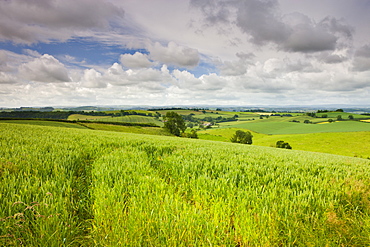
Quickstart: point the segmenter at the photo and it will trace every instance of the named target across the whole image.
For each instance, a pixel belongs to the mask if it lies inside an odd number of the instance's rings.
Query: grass
[[[358,158],[228,143],[159,136],[43,126],[0,123],[0,177],[2,184],[0,188],[0,245],[13,246],[205,246],[370,246],[370,204],[369,200],[370,182],[370,161]]]
[[[275,146],[277,141],[282,140],[289,143],[293,148],[297,150],[301,150],[334,154],[365,158],[370,158],[370,145],[363,145],[366,143],[370,143],[370,131],[365,132],[354,132],[320,133],[305,134],[287,135],[268,135],[262,136],[254,139],[254,144],[262,146]]]
[[[152,127],[129,126],[109,125],[109,124],[89,123],[83,123],[83,125],[91,129],[97,130],[110,131],[118,132],[133,133],[139,134],[160,135],[165,135],[167,136],[172,135],[162,128]]]
[[[24,124],[31,125],[48,126],[55,127],[70,128],[85,129],[86,127],[76,123],[72,123],[53,121],[34,120],[0,120],[0,123],[5,123]]]
[[[370,158],[370,147],[363,143],[370,143],[370,131],[339,132],[318,133],[296,134],[288,134],[272,135],[257,133],[252,131],[253,137],[253,145],[271,147],[275,147],[276,142],[282,140],[289,143],[293,149],[298,150],[327,153],[355,157]],[[230,142],[230,138],[235,134],[236,130],[244,130],[246,129],[232,128],[216,128],[197,132],[200,139]]]
[[[107,116],[95,116],[79,114],[73,114],[69,116],[68,115],[68,120],[99,120],[107,118]]]
[[[154,123],[159,126],[163,126],[164,125],[162,121],[157,120],[153,117],[142,116],[138,115],[132,115],[116,117],[108,116],[92,116],[77,114],[73,114],[68,117],[68,120],[84,120],[97,121],[118,122],[140,123]]]
[[[281,134],[301,134],[312,133],[335,132],[347,132],[366,131],[370,131],[370,124],[364,122],[358,121],[343,121],[335,122],[328,124],[308,124],[288,122],[262,121],[260,122],[250,122],[231,125],[230,127],[251,130],[255,132],[266,134],[274,135]]]

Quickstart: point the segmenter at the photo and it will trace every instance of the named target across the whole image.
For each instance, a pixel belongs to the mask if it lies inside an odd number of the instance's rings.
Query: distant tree
[[[322,118],[327,118],[329,116],[326,114],[322,114]]]
[[[328,119],[329,124],[330,123],[334,122],[334,120],[332,119]]]
[[[187,126],[189,128],[193,128],[194,126],[194,124],[192,123],[188,123]]]
[[[198,136],[196,130],[193,129],[189,132],[191,133],[183,133],[183,136],[189,138],[198,139]]]
[[[304,123],[307,124],[312,123],[312,122],[308,120],[304,120]]]
[[[237,130],[233,137],[231,138],[231,142],[236,143],[248,144],[252,144],[252,139],[253,135],[248,131],[245,132],[240,130]]]
[[[338,121],[342,120],[342,116],[340,115],[338,115],[337,118]]]
[[[289,144],[289,143],[282,141],[277,141],[276,146],[276,148],[293,149],[292,148]]]
[[[181,132],[183,133],[186,129],[185,121],[184,120],[181,115],[180,115],[175,112],[171,111],[172,112],[167,112],[165,116],[163,117],[164,121],[164,128],[168,130],[171,133],[177,136],[180,136]]]
[[[343,109],[338,109],[336,110],[334,111],[336,112],[344,112]]]
[[[353,115],[349,115],[348,118],[348,119],[353,120],[354,119]]]

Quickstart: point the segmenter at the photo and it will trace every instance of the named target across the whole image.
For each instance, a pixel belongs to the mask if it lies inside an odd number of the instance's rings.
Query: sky
[[[175,105],[210,105],[249,106],[278,105],[282,106],[339,104],[365,106],[370,106],[370,0],[0,0],[0,107],[43,106],[128,105],[166,106]]]

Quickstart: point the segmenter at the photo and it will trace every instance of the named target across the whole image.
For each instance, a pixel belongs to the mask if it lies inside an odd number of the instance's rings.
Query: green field
[[[0,123],[5,123],[24,124],[30,125],[49,126],[56,127],[71,128],[75,128],[84,129],[87,128],[82,125],[75,123],[71,123],[55,121],[51,121],[35,120],[0,120]]]
[[[73,114],[68,117],[68,120],[85,120],[94,121],[113,122],[117,122],[138,123],[153,123],[159,126],[163,126],[163,124],[161,121],[157,120],[153,117],[143,116],[138,115],[118,116],[120,117],[113,116],[115,117],[109,116],[93,116],[77,114]]]
[[[158,135],[163,135],[167,136],[172,135],[162,128],[154,127],[150,127],[130,126],[123,126],[106,124],[92,123],[83,123],[83,125],[91,129],[97,130],[110,131],[120,132],[133,133],[139,134]]]
[[[370,158],[370,137],[370,131],[360,131],[358,132],[345,132],[323,133],[302,134],[290,135],[260,135],[254,139],[254,144],[261,146],[274,146],[278,140],[283,140],[287,142],[295,149],[300,150],[327,153],[343,155],[355,157]]]
[[[370,246],[370,240],[370,161],[366,159],[238,144],[170,137],[32,125],[15,124],[0,122],[0,246],[233,246]]]
[[[326,153],[356,157],[370,158],[370,146],[366,144],[370,143],[370,131],[353,131],[351,132],[338,132],[297,134],[279,134],[275,135],[252,132],[253,138],[253,145],[272,147],[274,147],[277,141],[283,140],[289,143],[293,149],[298,150]],[[217,141],[230,142],[231,137],[235,134],[236,130],[246,130],[239,128],[215,128],[197,132],[200,139]]]
[[[301,134],[312,133],[335,132],[347,132],[366,131],[370,131],[370,124],[365,122],[357,121],[342,121],[324,124],[309,124],[289,122],[285,122],[269,121],[264,122],[251,122],[237,123],[229,126],[229,127],[247,129],[256,132],[260,133],[273,135],[284,134]]]

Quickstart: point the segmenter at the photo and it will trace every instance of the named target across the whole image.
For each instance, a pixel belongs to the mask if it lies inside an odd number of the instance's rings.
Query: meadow
[[[253,145],[271,147],[275,147],[277,141],[283,140],[291,145],[293,149],[306,151],[326,153],[355,157],[366,158],[370,158],[370,146],[366,144],[370,142],[370,131],[354,131],[352,132],[337,132],[297,134],[285,134],[271,135],[252,132],[253,138]],[[234,128],[219,128],[221,129],[214,128],[197,132],[199,139],[218,141],[226,142],[230,142],[230,140],[237,130],[244,130],[246,129]]]
[[[0,122],[0,226],[0,245],[9,246],[219,246],[370,246],[370,203],[369,199],[370,183],[370,160],[318,153],[191,139],[85,129],[19,124]]]
[[[139,123],[153,123],[157,125],[162,127],[163,123],[160,121],[152,117],[142,116],[137,115],[121,116],[117,117],[105,116],[93,116],[78,114],[73,114],[68,117],[68,120],[84,120],[95,121],[114,122],[118,122]]]
[[[347,132],[366,131],[370,131],[370,124],[364,122],[358,121],[340,121],[336,122],[323,124],[308,124],[289,122],[264,122],[242,123],[231,126],[251,130],[255,132],[266,134],[274,135],[281,134],[301,134],[312,133],[335,132]]]

